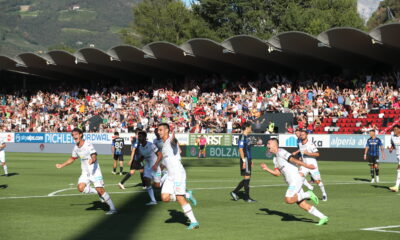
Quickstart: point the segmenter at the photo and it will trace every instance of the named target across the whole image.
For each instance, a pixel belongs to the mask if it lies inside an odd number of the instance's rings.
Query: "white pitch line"
[[[22,196],[4,197],[0,197],[0,200],[13,199],[20,199],[39,198],[60,197],[71,196],[75,196],[90,195],[88,194],[79,193],[69,194],[64,194],[56,195],[56,192],[59,192],[76,189],[74,188],[70,188],[68,189],[62,189],[51,193],[47,195],[31,196]],[[325,184],[326,185],[352,185],[369,184],[369,182],[334,182]],[[226,189],[230,189],[234,187],[235,186],[230,186],[228,187],[221,187],[199,188],[192,188],[190,189],[197,190],[213,190]],[[287,186],[287,184],[271,184],[267,185],[260,185],[250,186],[253,188],[270,187],[274,187]],[[137,190],[133,191],[113,192],[108,192],[111,194],[127,194],[131,193],[146,192],[143,190]],[[116,186],[115,184],[111,184],[109,185],[105,185],[108,186]],[[389,182],[380,182],[383,183],[391,183]]]
[[[383,230],[383,229],[398,228],[400,227],[400,225],[394,225],[392,226],[386,226],[380,227],[364,228],[359,230],[362,230],[367,231],[384,232],[396,233],[400,234],[400,231],[387,230]]]

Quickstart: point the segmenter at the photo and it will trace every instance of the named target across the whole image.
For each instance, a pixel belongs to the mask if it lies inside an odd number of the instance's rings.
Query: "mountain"
[[[366,23],[379,6],[381,0],[358,0],[357,4],[357,8],[358,12],[362,18],[363,18],[365,23]]]
[[[11,56],[24,52],[36,52],[47,51],[50,49],[62,49],[72,51],[82,48],[92,46],[105,50],[115,45],[121,44],[122,42],[118,34],[119,30],[129,25],[132,21],[132,6],[140,0],[31,0],[0,0],[0,54]]]

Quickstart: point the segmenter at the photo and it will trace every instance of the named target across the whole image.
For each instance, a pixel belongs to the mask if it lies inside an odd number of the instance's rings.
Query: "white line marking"
[[[59,197],[70,196],[74,196],[91,195],[89,194],[80,193],[70,194],[65,194],[55,195],[60,192],[76,189],[74,188],[69,188],[67,189],[62,189],[51,193],[47,195],[35,196],[24,196],[4,197],[0,197],[0,200],[13,199],[21,199],[38,198]],[[353,185],[367,184],[371,184],[368,182],[331,182],[324,185],[348,185],[355,184]],[[211,190],[226,189],[230,189],[234,187],[235,186],[230,186],[228,187],[222,187],[200,188],[192,188],[190,189],[197,190]],[[270,187],[274,187],[287,186],[287,184],[271,184],[267,185],[260,185],[250,186],[253,188]],[[143,190],[134,190],[134,191],[112,192],[108,192],[111,194],[127,194],[131,193],[146,192]],[[116,184],[107,184],[109,185],[104,185],[107,186],[116,186]],[[390,182],[380,182],[383,183],[392,183]],[[132,184],[133,187],[136,184]]]
[[[389,230],[382,230],[385,229],[396,228],[400,228],[400,225],[395,225],[391,226],[386,226],[380,227],[364,228],[359,230],[369,231],[384,232],[396,233],[400,234],[400,229],[399,231]]]

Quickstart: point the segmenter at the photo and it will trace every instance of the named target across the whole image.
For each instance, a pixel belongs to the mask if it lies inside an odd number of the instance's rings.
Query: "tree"
[[[380,3],[380,4],[378,8],[373,14],[367,23],[367,28],[370,30],[377,27],[378,26],[386,23],[395,22],[399,22],[400,20],[400,1],[396,0],[385,0]]]
[[[177,44],[180,44],[192,38],[201,37],[215,38],[213,32],[208,29],[206,24],[202,19],[194,15],[192,11],[185,7],[184,3],[179,0],[145,0],[133,7],[134,20],[130,27],[122,30],[120,35],[125,43],[140,46],[156,41],[166,41]]]

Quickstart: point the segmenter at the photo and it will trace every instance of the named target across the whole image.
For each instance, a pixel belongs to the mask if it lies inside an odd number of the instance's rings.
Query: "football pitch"
[[[97,195],[83,195],[76,190],[76,185],[80,172],[80,163],[78,159],[74,164],[58,170],[54,165],[68,159],[69,154],[46,154],[6,153],[10,177],[0,177],[0,239],[113,239],[117,240],[134,239],[175,239],[216,239],[220,240],[247,239],[328,239],[400,239],[400,194],[389,191],[387,187],[394,185],[396,164],[381,164],[380,178],[381,183],[369,183],[369,170],[366,162],[332,162],[320,161],[319,166],[329,198],[327,202],[322,202],[316,207],[330,218],[328,225],[316,227],[317,219],[295,205],[285,204],[283,200],[287,187],[282,177],[275,177],[259,169],[259,162],[266,162],[272,168],[272,160],[255,160],[251,184],[251,196],[258,201],[254,203],[231,200],[229,193],[241,179],[237,159],[183,159],[187,174],[187,188],[193,190],[199,204],[193,210],[197,219],[200,223],[200,229],[190,231],[186,229],[187,220],[178,203],[160,203],[155,206],[144,206],[149,200],[146,192],[140,186],[136,186],[140,181],[139,175],[135,174],[126,184],[127,190],[120,190],[116,185],[123,177],[111,174],[112,156],[102,155],[98,157],[105,181],[106,188],[119,211],[118,215],[104,215],[108,208],[100,202]],[[318,186],[314,186],[317,196],[321,196]]]

